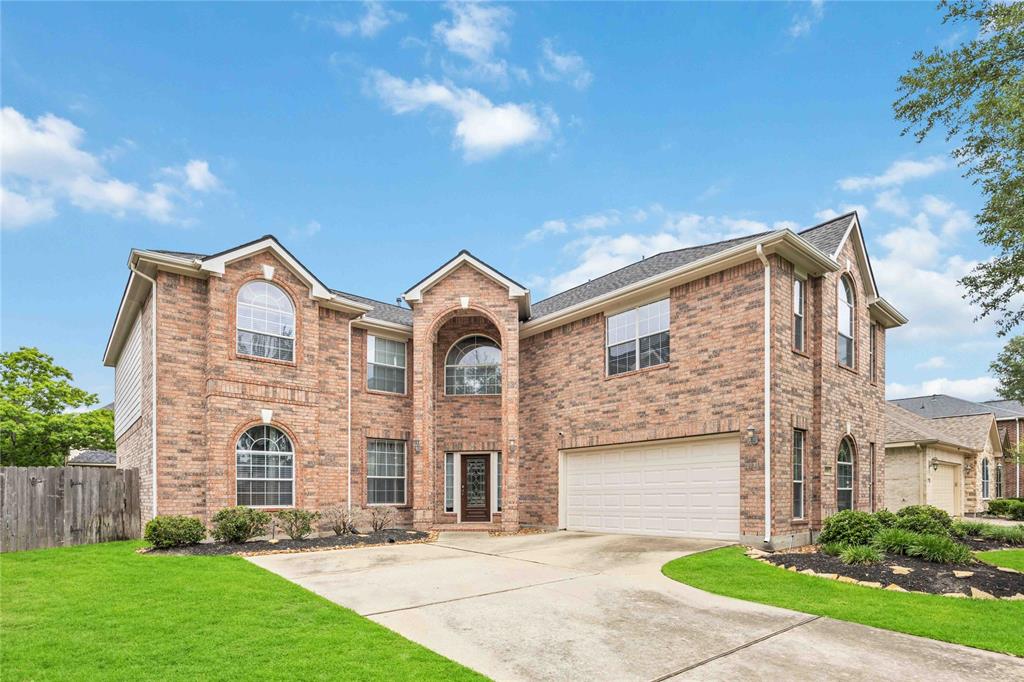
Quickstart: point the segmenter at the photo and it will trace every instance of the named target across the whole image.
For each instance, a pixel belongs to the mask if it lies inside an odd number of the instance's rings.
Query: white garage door
[[[735,437],[651,443],[613,449],[567,453],[564,461],[565,521],[568,530],[735,540],[739,539],[739,439]]]
[[[960,467],[951,465],[940,465],[932,472],[932,496],[931,503],[935,506],[944,510],[951,515],[958,515],[957,502],[958,487],[956,483]]]

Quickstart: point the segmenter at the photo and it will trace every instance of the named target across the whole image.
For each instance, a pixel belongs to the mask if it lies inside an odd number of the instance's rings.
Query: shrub
[[[285,533],[293,540],[300,540],[313,533],[313,526],[320,516],[319,512],[312,511],[295,508],[282,510],[276,513],[276,519]]]
[[[891,528],[895,526],[898,517],[892,512],[884,508],[875,512],[875,516],[883,528]]]
[[[1024,526],[1020,525],[1014,526],[1002,526],[994,524],[981,524],[984,526],[980,536],[986,539],[1013,545],[1024,545]]]
[[[223,508],[214,515],[212,537],[218,541],[228,543],[242,543],[252,538],[265,533],[272,518],[269,513],[243,506]]]
[[[1024,501],[1016,500],[1011,506],[1009,512],[1009,516],[1014,520],[1019,520],[1024,521]]]
[[[895,527],[912,532],[929,535],[949,535],[952,528],[952,519],[945,511],[929,505],[911,505],[898,511]]]
[[[356,532],[354,515],[351,510],[345,507],[336,506],[325,509],[322,513],[322,517],[330,529],[338,536],[355,533]]]
[[[993,525],[980,522],[963,520],[965,521],[954,521],[951,531],[953,536],[962,538],[969,537],[981,537],[987,527]]]
[[[207,533],[206,528],[200,520],[186,516],[159,515],[147,522],[144,532],[144,539],[149,542],[157,549],[195,545],[203,540]]]
[[[898,528],[886,528],[879,532],[872,541],[872,545],[877,549],[883,552],[891,554],[906,554],[908,549],[918,538],[918,534]]]
[[[999,498],[988,501],[988,513],[997,516],[1008,516],[1011,508],[1016,500],[1009,498]]]
[[[843,549],[839,555],[841,561],[845,564],[871,564],[880,562],[883,558],[880,552],[872,546],[864,545],[859,546],[849,546]]]
[[[848,545],[866,545],[882,528],[881,524],[875,516],[867,512],[852,510],[843,510],[825,520],[818,542],[824,544],[837,542]]]
[[[393,510],[389,507],[381,507],[371,507],[369,513],[369,520],[372,532],[380,532],[392,526],[393,518]]]
[[[849,546],[845,544],[837,542],[830,543],[825,543],[818,546],[821,553],[832,556],[838,556]]]
[[[935,563],[966,564],[972,562],[973,556],[969,548],[952,540],[944,535],[919,535],[907,550],[907,554]]]

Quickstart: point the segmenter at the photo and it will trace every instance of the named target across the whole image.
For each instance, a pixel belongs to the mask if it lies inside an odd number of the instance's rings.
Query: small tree
[[[376,506],[369,509],[369,520],[372,532],[380,532],[392,526],[393,520],[393,510],[389,507],[382,507]]]
[[[354,515],[351,510],[345,507],[338,506],[325,509],[322,513],[322,517],[326,524],[335,534],[339,536],[356,532]]]
[[[1018,335],[1011,339],[989,367],[999,380],[998,394],[1005,399],[1024,401],[1024,335]]]

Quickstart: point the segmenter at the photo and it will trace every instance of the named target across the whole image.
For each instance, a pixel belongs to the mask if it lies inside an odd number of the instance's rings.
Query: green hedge
[[[144,532],[144,539],[158,549],[187,546],[197,544],[205,538],[207,532],[205,526],[197,519],[186,516],[159,515],[147,522]]]

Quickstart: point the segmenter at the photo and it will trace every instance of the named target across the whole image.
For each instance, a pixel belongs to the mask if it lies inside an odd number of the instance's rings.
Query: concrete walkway
[[[713,595],[662,577],[660,567],[671,558],[722,545],[709,541],[561,532],[537,535],[497,537],[473,533],[444,533],[436,543],[257,557],[250,560],[496,680],[839,679],[907,680],[1024,679],[1024,660],[1006,656]]]

